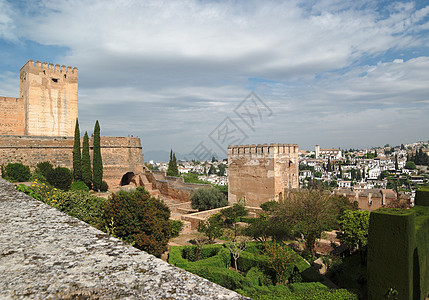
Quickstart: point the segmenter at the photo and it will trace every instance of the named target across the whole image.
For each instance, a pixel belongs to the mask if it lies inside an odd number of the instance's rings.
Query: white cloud
[[[15,31],[14,18],[16,16],[14,12],[11,8],[9,4],[4,0],[0,0],[0,39],[3,39],[14,42],[17,42],[18,39],[14,32]]]
[[[113,134],[130,133],[141,136],[156,149],[168,147],[173,141],[181,144],[184,149],[191,149],[196,141],[202,139],[226,116],[234,116],[233,109],[251,90],[256,89],[275,112],[272,120],[266,120],[252,136],[259,142],[277,136],[286,139],[296,137],[301,142],[324,137],[319,133],[313,133],[314,128],[326,128],[326,138],[337,140],[336,135],[345,136],[344,126],[353,131],[354,140],[364,144],[369,133],[387,134],[381,131],[387,122],[397,130],[403,130],[390,121],[400,119],[404,128],[419,121],[409,122],[405,117],[418,106],[418,115],[427,110],[428,57],[423,53],[414,58],[398,56],[380,60],[379,64],[371,62],[389,52],[406,52],[427,45],[428,37],[421,32],[427,28],[429,6],[417,10],[412,2],[396,3],[380,9],[373,1],[322,0],[318,1],[217,1],[211,2],[191,0],[173,1],[85,1],[47,0],[37,3],[31,2],[26,10],[20,12],[19,22],[12,22],[1,9],[7,3],[0,0],[0,38],[6,23],[7,28],[16,27],[22,39],[29,39],[45,45],[54,45],[69,48],[60,63],[79,67],[79,91],[81,124],[91,129],[93,119],[100,119],[106,131]],[[369,131],[369,124],[380,131]],[[288,131],[281,128],[297,128]],[[353,124],[350,128],[342,124]]]

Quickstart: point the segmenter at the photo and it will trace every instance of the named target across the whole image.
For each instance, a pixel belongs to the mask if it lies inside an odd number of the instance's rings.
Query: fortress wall
[[[36,137],[24,136],[20,137],[12,136],[0,136],[0,164],[5,164],[13,162],[20,162],[33,167],[39,162],[50,161],[56,166],[72,168],[72,160],[73,138],[53,137]],[[125,173],[130,172],[137,174],[143,174],[143,157],[141,143],[139,138],[131,137],[101,137],[101,151],[103,162],[103,177],[109,185],[110,188],[115,188],[119,186],[122,177]],[[90,138],[90,147],[92,150],[92,138]],[[92,152],[90,149],[90,154],[92,157]]]
[[[44,62],[42,63],[38,61],[29,60],[20,70],[20,95],[25,104],[25,134],[31,136],[65,136],[72,137],[74,133],[74,129],[75,121],[78,116],[78,69]]]
[[[245,199],[247,205],[256,207],[267,201],[274,200],[278,200],[278,196],[286,188],[298,188],[298,146],[295,144],[265,144],[261,145],[250,145],[228,146],[228,161],[229,165],[228,174],[229,184],[228,199],[230,203],[235,203],[240,199]]]
[[[0,135],[24,135],[25,128],[25,124],[24,101],[20,98],[0,97]]]

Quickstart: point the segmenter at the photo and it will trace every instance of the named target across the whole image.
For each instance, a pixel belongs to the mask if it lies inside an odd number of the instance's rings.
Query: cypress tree
[[[176,157],[174,152],[173,155],[173,170],[174,176],[179,176],[178,165],[177,167],[177,162]]]
[[[81,159],[80,137],[80,132],[79,127],[78,118],[76,118],[75,129],[74,137],[73,154],[73,179],[76,181],[82,180]]]
[[[82,180],[91,190],[92,186],[92,173],[90,156],[89,149],[89,138],[87,133],[86,131],[83,139],[82,152]]]
[[[100,139],[100,128],[98,120],[97,120],[95,124],[94,130],[93,145],[93,186],[94,190],[99,191],[101,188],[103,176],[103,167],[101,154]]]
[[[179,176],[179,174],[177,164],[176,157],[171,148],[170,156],[170,160],[168,165],[167,176]]]
[[[399,155],[395,154],[395,170],[398,170],[399,169],[398,162],[398,156]]]

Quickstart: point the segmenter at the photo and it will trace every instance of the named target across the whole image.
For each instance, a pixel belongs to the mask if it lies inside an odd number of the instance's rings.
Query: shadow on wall
[[[121,181],[120,186],[124,186],[132,184],[136,186],[143,186],[143,182],[140,176],[141,175],[137,175],[133,172],[127,172],[127,173],[123,175]]]

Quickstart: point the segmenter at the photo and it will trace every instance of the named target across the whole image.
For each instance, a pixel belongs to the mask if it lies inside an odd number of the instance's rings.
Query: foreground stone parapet
[[[35,299],[245,299],[238,294],[171,265],[144,252],[130,246],[117,239],[103,233],[83,222],[62,213],[26,195],[15,190],[12,184],[0,179],[0,299],[28,298]]]

